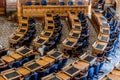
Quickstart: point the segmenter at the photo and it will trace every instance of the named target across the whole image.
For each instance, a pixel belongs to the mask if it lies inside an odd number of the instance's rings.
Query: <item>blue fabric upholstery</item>
[[[99,73],[100,67],[100,63],[98,61],[96,65],[95,64],[95,69],[94,73],[97,75]]]
[[[83,5],[83,3],[84,2],[80,1],[79,0],[78,5]]]
[[[100,5],[103,1],[104,0],[99,0],[98,2]]]
[[[29,1],[24,4],[28,6],[33,4],[31,3],[33,2],[29,2]]]
[[[34,72],[36,73],[34,73],[30,76],[29,80],[38,80],[38,73]]]
[[[17,61],[12,64],[12,68],[17,68],[21,66],[21,65],[20,61]]]
[[[90,67],[92,68],[89,68],[88,73],[88,77],[91,78],[94,76],[94,67]]]
[[[73,5],[73,3],[74,2],[70,1],[69,0],[68,5]]]
[[[56,71],[58,66],[58,64],[53,64],[55,65],[52,65],[49,72],[52,73]]]
[[[61,5],[65,5],[65,3],[63,2],[58,3]]]
[[[35,55],[31,55],[27,58],[29,58],[29,60],[31,60],[35,59]]]
[[[59,60],[58,65],[58,70],[59,70],[63,67],[62,60],[63,59]]]
[[[63,58],[62,65],[63,66],[65,66],[67,64],[68,60],[66,57],[64,60]]]
[[[25,58],[21,61],[21,65],[22,65],[30,60],[29,59],[29,58]]]
[[[41,5],[47,5],[47,1],[46,0],[42,0],[41,3]]]

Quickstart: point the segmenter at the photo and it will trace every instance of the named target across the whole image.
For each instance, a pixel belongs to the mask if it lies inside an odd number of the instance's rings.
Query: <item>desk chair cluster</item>
[[[25,4],[26,5],[28,6],[33,5],[84,5],[86,2],[83,0],[79,1],[79,0],[74,1],[68,0],[61,1],[57,0],[53,1],[55,0],[48,0],[50,1],[44,0],[39,0],[34,2],[30,1],[26,1]]]
[[[88,78],[91,77],[89,76],[93,74],[89,72],[90,65],[91,67],[95,62],[96,58],[90,55],[86,54],[85,54],[81,56],[80,55],[79,59],[71,64],[69,64],[61,69],[62,70],[56,73],[53,73],[49,75],[42,78],[42,80],[54,80],[52,79],[57,80],[88,80]]]
[[[32,39],[34,34],[35,34],[36,28],[34,27],[37,27],[33,24],[36,22],[34,18],[29,19],[26,17],[22,17],[22,19],[21,19],[19,24],[21,25],[17,28],[16,33],[9,36],[9,40],[10,46],[11,48],[15,47],[16,48],[24,45],[28,46]]]
[[[80,12],[82,13],[79,13],[79,15],[75,12],[74,11],[70,11],[69,13],[68,11],[69,17],[69,21],[71,24],[70,23],[71,29],[71,30],[68,37],[62,42],[62,47],[63,45],[62,50],[63,52],[68,54],[72,55],[72,54],[77,56],[78,53],[79,55],[79,53],[84,51],[82,49],[86,47],[89,35],[89,32],[86,18],[84,14],[85,13]]]
[[[0,76],[0,80],[41,80],[41,77],[43,77],[49,74],[59,70],[66,65],[68,58],[69,57],[64,56],[64,54],[63,53],[58,51],[54,49],[52,50],[51,51],[47,53],[47,55],[43,57],[38,59],[34,59],[30,61],[29,60],[23,61],[21,61],[25,63],[21,65],[23,66],[18,66],[18,63],[16,64],[17,66],[12,67],[11,69],[7,69],[1,72]],[[26,49],[28,52],[27,48],[25,49],[21,51],[21,48],[20,51],[18,54],[24,51],[26,52]],[[5,60],[1,60],[1,65],[2,63]],[[17,51],[19,51],[18,49]],[[14,54],[16,54],[15,52]]]
[[[46,50],[49,51],[54,48],[56,48],[57,41],[58,43],[60,39],[62,34],[62,27],[63,25],[61,23],[60,16],[59,15],[55,15],[48,13],[45,15],[45,25],[44,29],[41,33],[34,41],[34,46],[37,51],[39,49],[37,48],[42,48],[44,44],[45,47],[46,45]]]
[[[94,9],[93,11],[93,18],[95,21],[99,21],[95,23],[99,24],[98,25],[97,29],[98,29],[99,32],[98,39],[93,45],[93,50],[92,51],[93,55],[101,54],[105,56],[109,56],[110,55],[114,52],[116,51],[116,45],[118,42],[119,36],[119,32],[117,24],[117,20],[113,17],[111,17],[113,16],[108,14],[110,13],[103,13],[107,15],[103,15],[103,14],[98,12],[94,12]]]
[[[15,52],[7,54],[3,56],[1,56],[0,63],[0,72],[11,68],[17,68],[21,66],[25,63],[34,59],[35,59],[35,56],[36,54],[32,52],[34,51],[24,46],[22,47],[17,49]]]

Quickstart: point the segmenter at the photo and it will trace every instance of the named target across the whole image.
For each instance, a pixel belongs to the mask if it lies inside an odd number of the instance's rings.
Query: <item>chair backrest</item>
[[[74,2],[70,1],[69,0],[68,5],[73,5],[73,3]]]
[[[63,2],[59,2],[60,5],[65,5],[65,3]]]
[[[58,62],[58,70],[59,70],[63,67],[63,63],[62,65],[63,60],[61,58]]]
[[[28,1],[24,4],[28,6],[33,4],[31,3],[33,2]]]
[[[31,55],[27,58],[29,58],[29,60],[31,60],[35,59],[35,55]]]
[[[88,73],[88,77],[93,77],[94,75],[94,67],[90,67],[92,68],[89,68]]]
[[[17,61],[12,64],[12,68],[15,68],[13,67],[17,68],[21,66],[21,65],[20,61]]]
[[[58,66],[58,64],[55,64],[50,67],[50,71],[48,72],[52,73],[56,71]]]
[[[67,64],[68,60],[67,58],[63,59],[62,62],[63,66],[65,66]]]
[[[47,1],[46,0],[42,0],[41,3],[41,5],[47,5]]]
[[[34,73],[30,76],[29,80],[38,80],[38,73],[34,72],[36,73]]]
[[[22,65],[30,60],[28,59],[30,58],[26,58],[22,60],[21,63]]]
[[[80,1],[79,0],[78,5],[83,5],[83,3],[84,2]]]

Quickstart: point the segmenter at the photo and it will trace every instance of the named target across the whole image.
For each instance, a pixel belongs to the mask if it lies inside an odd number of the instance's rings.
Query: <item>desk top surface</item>
[[[60,72],[56,75],[59,77],[64,80],[69,80],[70,78],[71,77],[63,72]]]
[[[13,70],[8,72],[7,72],[1,75],[5,76],[3,77],[6,78],[7,80],[10,79],[15,79],[20,77],[21,76],[20,73],[16,72],[18,71]]]
[[[30,72],[30,71],[23,67],[18,68],[16,69],[20,74],[24,76],[31,73]]]
[[[15,59],[7,55],[5,56],[3,56],[2,59],[8,63],[15,61]]]
[[[41,68],[41,65],[35,62],[30,62],[32,63],[26,64],[25,63],[24,67],[31,71],[33,71],[33,72]]]

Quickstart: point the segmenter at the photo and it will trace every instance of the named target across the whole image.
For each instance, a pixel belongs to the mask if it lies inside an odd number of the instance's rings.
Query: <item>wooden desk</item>
[[[109,35],[110,33],[110,28],[102,27],[100,27],[100,31],[101,33]]]
[[[59,77],[63,80],[70,80],[72,78],[70,76],[63,72],[58,72],[57,75]]]
[[[5,63],[1,58],[0,60],[0,66],[3,65],[5,65]]]
[[[0,80],[6,80],[1,74],[0,76]]]
[[[85,55],[83,54],[84,55],[80,57],[81,60],[90,64],[91,65],[93,65],[95,62],[97,58],[93,56],[86,53]]]
[[[3,60],[9,64],[13,63],[13,62],[16,60],[8,55],[6,55],[0,58],[4,59]]]
[[[53,34],[53,30],[45,30],[41,32],[41,35],[44,36],[51,38],[51,37]]]
[[[78,30],[82,30],[81,23],[77,24],[73,23],[75,24],[72,24],[72,29]]]
[[[52,59],[59,60],[61,57],[62,59],[63,53],[59,51],[57,51],[53,49],[54,50],[52,50],[47,53],[49,57],[54,58]]]
[[[73,48],[76,44],[78,40],[79,39],[71,38],[70,37],[66,39],[61,43],[63,44],[63,48],[68,48],[69,49]]]
[[[72,29],[69,34],[70,37],[79,39],[81,32],[80,30],[76,30]]]
[[[16,30],[17,35],[18,34],[24,34],[25,35],[27,33],[28,29],[28,27],[24,28],[26,27],[21,28],[23,27],[19,28]]]
[[[120,70],[118,70],[115,69],[110,73],[114,75],[120,76]]]
[[[25,68],[32,72],[34,72],[38,70],[40,70],[40,69],[42,66],[37,63],[33,61],[30,61],[24,64],[24,66]]]
[[[43,60],[44,60],[50,63],[51,64],[53,64],[55,61],[56,60],[48,56],[44,56]]]
[[[63,69],[63,72],[72,77],[75,77],[78,73],[79,75],[80,69],[75,67],[72,65],[68,66]]]
[[[9,36],[9,42],[14,44],[18,42],[19,41],[21,41],[19,40],[23,38],[24,34],[13,34]]]
[[[103,42],[107,42],[108,44],[109,40],[110,35],[108,35],[100,33],[98,36],[98,40]]]
[[[89,67],[89,63],[86,62],[81,60],[77,60],[79,61],[75,62],[73,66],[77,68],[81,71],[87,70]]]
[[[32,54],[33,52],[34,51],[24,46],[19,48],[15,51],[18,53],[23,56],[28,56]]]
[[[120,80],[120,76],[115,75],[111,74],[108,74],[106,78],[105,76],[102,80],[107,80],[107,78],[110,78],[112,80]]]
[[[19,67],[21,68],[17,68],[16,71],[18,71],[21,75],[25,77],[28,76],[31,72],[25,68],[23,67]]]
[[[13,53],[8,56],[10,56],[16,60],[21,60],[23,56],[19,54],[16,52]]]
[[[1,73],[1,74],[5,79],[6,80],[11,80],[20,79],[21,75],[20,73],[13,69],[8,69],[10,70],[7,70]]]
[[[34,40],[34,46],[38,48],[40,47],[49,41],[49,38],[44,36],[40,36]]]
[[[50,62],[46,61],[43,59],[37,59],[36,62],[40,65],[41,65],[42,68],[45,68],[49,66]]]
[[[107,43],[105,42],[95,41],[93,45],[92,46],[92,54],[96,56],[98,54],[102,54],[105,49],[107,45]]]
[[[53,73],[54,74],[50,74],[42,78],[41,80],[63,80],[57,76],[57,75]]]
[[[54,24],[50,24],[46,23],[44,29],[47,30],[54,30],[55,26],[54,28]]]

